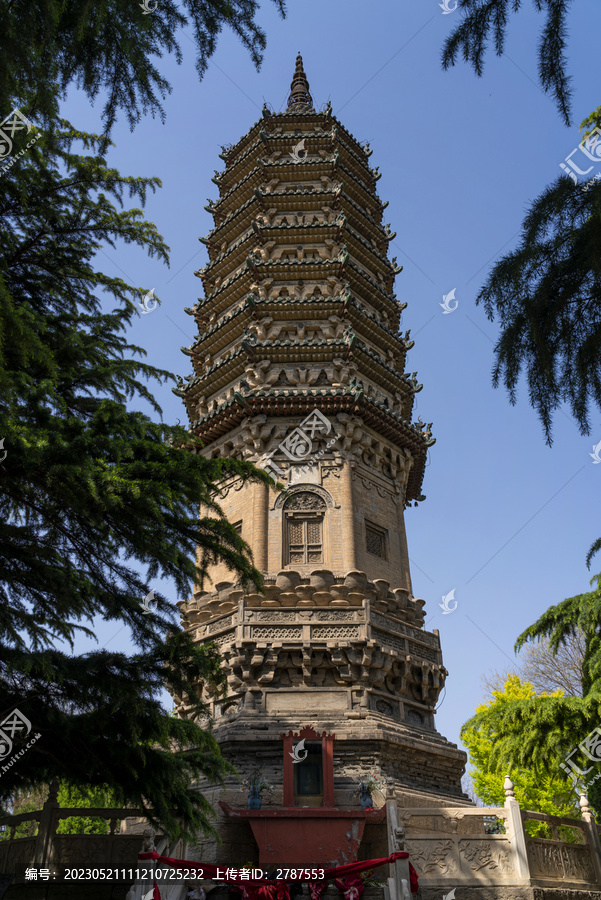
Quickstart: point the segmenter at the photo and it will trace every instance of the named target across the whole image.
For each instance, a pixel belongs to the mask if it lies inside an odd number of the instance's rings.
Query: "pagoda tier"
[[[415,395],[421,388],[414,373],[404,372],[411,335],[398,331],[404,307],[392,291],[400,266],[387,258],[392,231],[382,223],[384,205],[375,192],[379,172],[369,166],[370,148],[361,145],[330,112],[315,111],[299,56],[287,111],[263,116],[237,144],[222,152],[225,170],[214,175],[220,199],[207,205],[216,225],[204,240],[210,261],[198,273],[205,295],[188,311],[198,326],[198,339],[184,350],[194,370],[176,389],[186,405],[192,432],[202,440],[206,456],[244,459],[266,468],[288,487],[286,493],[233,478],[222,485],[221,507],[251,548],[255,564],[264,577],[265,593],[245,592],[224,564],[210,569],[211,584],[197,586],[191,599],[180,604],[184,626],[200,642],[214,642],[221,650],[226,696],[204,694],[214,719],[214,732],[225,755],[246,775],[249,756],[258,755],[275,790],[273,804],[283,803],[282,734],[313,724],[320,733],[334,735],[333,794],[336,806],[348,804],[348,788],[368,770],[393,781],[408,805],[462,801],[461,778],[466,756],[436,731],[433,714],[446,678],[438,633],[424,631],[424,602],[413,597],[404,521],[404,508],[420,499],[428,447],[434,443],[429,425],[412,419]],[[230,810],[241,802],[234,786],[229,793],[207,793],[219,814],[224,847],[202,846],[205,860],[225,860],[249,838]],[[186,697],[175,697],[178,714],[187,716],[192,708]],[[217,801],[224,800],[230,820],[220,814]]]
[[[389,458],[411,456],[403,502],[419,500],[427,449],[434,442],[426,423],[411,421],[415,393],[422,387],[404,371],[407,351],[413,346],[408,333],[399,335],[399,321],[404,306],[393,294],[393,281],[401,268],[387,259],[388,245],[394,234],[381,223],[384,205],[375,192],[380,173],[369,166],[370,149],[358,143],[330,111],[316,112],[310,101],[294,101],[284,114],[273,115],[264,107],[263,116],[238,143],[222,153],[226,168],[212,178],[219,188],[219,200],[208,205],[216,224],[205,241],[210,261],[198,273],[206,293],[189,312],[196,320],[200,337],[183,352],[191,357],[194,373],[175,389],[185,401],[192,429],[208,446],[228,435],[231,441],[214,445],[214,450],[254,461],[277,447],[279,435],[275,433],[258,448],[247,442],[244,447],[233,430],[258,417],[299,417],[314,408],[329,416],[357,416],[384,441]],[[306,83],[301,61],[296,83]]]

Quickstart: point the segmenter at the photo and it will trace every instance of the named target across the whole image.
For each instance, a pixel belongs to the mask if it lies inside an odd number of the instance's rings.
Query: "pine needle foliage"
[[[585,649],[582,665],[582,686],[583,698],[597,693],[601,696],[601,636],[598,631],[601,621],[601,575],[596,575],[590,582],[593,590],[567,599],[551,607],[532,625],[521,634],[516,643],[517,651],[528,642],[548,638],[551,651],[556,652],[572,638],[577,628],[584,637]]]
[[[508,22],[511,14],[519,11],[522,6],[522,0],[458,0],[458,8],[465,13],[460,23],[446,40],[443,48],[442,61],[445,70],[455,65],[460,53],[466,62],[470,63],[478,76],[482,76],[486,51],[491,42],[498,57],[504,53]],[[566,54],[567,20],[572,0],[532,0],[536,11],[546,14],[538,46],[538,75],[541,86],[545,92],[551,92],[555,99],[558,110],[566,125],[570,125],[571,103],[570,77],[566,74],[567,61]]]
[[[477,297],[477,303],[483,305],[490,320],[499,320],[501,333],[495,348],[496,361],[493,370],[493,385],[505,384],[512,405],[516,403],[519,378],[525,373],[530,403],[539,415],[548,445],[552,443],[552,414],[566,402],[582,434],[590,433],[590,406],[601,408],[601,183],[591,181],[586,192],[562,175],[535,200],[524,221],[519,246],[496,263]]]
[[[580,125],[580,131],[584,133],[585,137],[589,135],[593,128],[597,127],[601,128],[601,106],[595,109]]]
[[[124,111],[132,129],[146,112],[164,118],[162,101],[172,88],[157,66],[157,60],[171,54],[179,64],[183,57],[178,36],[182,32],[196,47],[196,68],[200,79],[204,75],[222,29],[230,27],[248,51],[255,66],[260,67],[266,43],[265,34],[255,21],[260,3],[252,0],[149,0],[146,11],[138,0],[13,0],[0,5],[0,55],[3,61],[0,71],[0,119],[12,110],[11,100],[27,95],[32,99],[27,115],[39,124],[46,123],[52,110],[55,85],[62,98],[71,83],[83,90],[92,102],[102,95],[105,130],[109,134],[120,110]],[[281,15],[285,15],[285,0],[274,0]]]
[[[95,152],[104,140],[61,121],[0,176],[0,435],[6,455],[0,463],[0,722],[17,707],[41,736],[0,778],[0,800],[57,778],[68,787],[108,789],[119,803],[154,810],[149,817],[175,835],[211,829],[209,804],[190,787],[201,774],[214,783],[230,772],[210,731],[195,724],[206,719],[206,695],[223,689],[217,649],[198,646],[176,626],[175,609],[157,590],[155,613],[146,614],[141,604],[157,577],[168,578],[181,598],[188,597],[194,580],[201,582],[210,563],[224,561],[243,583],[262,589],[261,576],[253,567],[249,548],[225,518],[218,503],[218,490],[227,477],[272,481],[249,464],[229,459],[206,460],[184,428],[167,426],[134,408],[145,402],[160,413],[149,386],[176,378],[144,362],[144,350],[128,342],[125,333],[138,315],[142,289],[97,269],[96,254],[101,245],[131,244],[166,262],[168,249],[153,223],[146,222],[141,208],[123,208],[128,199],[144,205],[146,194],[160,186],[157,179],[122,176]],[[93,618],[115,623],[115,632],[127,628],[137,649],[132,656],[103,649],[81,655],[65,652],[79,633],[93,637]],[[169,716],[157,700],[166,683],[194,705],[189,721]]]

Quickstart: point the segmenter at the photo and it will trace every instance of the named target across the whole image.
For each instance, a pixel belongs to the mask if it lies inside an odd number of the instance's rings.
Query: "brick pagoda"
[[[208,457],[236,457],[269,468],[288,488],[287,494],[234,479],[224,485],[222,508],[252,549],[255,564],[265,577],[265,594],[245,593],[225,566],[212,568],[212,582],[181,606],[184,625],[199,642],[215,641],[221,652],[228,685],[226,697],[210,697],[215,735],[225,755],[245,777],[259,766],[276,789],[253,814],[235,778],[225,791],[200,787],[217,809],[222,844],[200,840],[197,858],[232,865],[253,861],[303,862],[303,852],[289,850],[301,834],[338,824],[355,835],[343,845],[324,846],[322,863],[388,851],[379,811],[363,813],[350,792],[367,772],[394,784],[401,806],[461,805],[465,754],[436,731],[433,712],[446,678],[438,632],[424,631],[424,601],[413,598],[403,510],[420,499],[427,450],[434,442],[428,425],[412,422],[413,399],[422,386],[404,368],[412,342],[398,331],[404,306],[393,293],[394,278],[402,269],[387,257],[393,233],[382,221],[385,205],[375,192],[380,173],[370,166],[371,149],[359,143],[333,115],[330,106],[315,110],[299,54],[287,109],[277,115],[264,108],[262,118],[233,146],[223,150],[224,170],[214,176],[220,198],[208,204],[215,226],[205,240],[210,262],[198,272],[205,294],[189,312],[197,323],[199,336],[187,353],[195,373],[175,389],[185,402],[192,432],[202,439]],[[293,762],[294,745],[304,737],[306,758]],[[186,702],[176,697],[179,715],[187,715]]]

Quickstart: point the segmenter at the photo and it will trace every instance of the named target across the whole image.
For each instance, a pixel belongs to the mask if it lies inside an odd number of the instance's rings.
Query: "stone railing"
[[[25,868],[48,868],[61,874],[64,867],[116,868],[135,869],[138,864],[138,854],[141,848],[141,834],[136,832],[124,834],[118,831],[118,823],[126,818],[135,817],[143,822],[144,810],[119,808],[60,808],[57,801],[57,789],[53,784],[43,810],[0,818],[0,827],[4,826],[8,836],[0,842],[0,871],[16,873],[15,884],[22,881]],[[108,834],[87,835],[83,834],[57,835],[57,829],[61,820],[74,816],[105,819],[108,823]],[[17,826],[34,822],[36,834],[30,837],[15,837]]]
[[[583,811],[583,820],[577,820],[526,811],[521,812],[523,822],[536,821],[546,823],[552,834],[551,838],[532,837],[527,834],[526,839],[528,868],[532,883],[542,887],[546,886],[553,887],[558,884],[568,888],[580,888],[592,885],[601,887],[601,856],[595,852],[599,844],[598,832],[594,823],[585,798],[581,798],[581,807]]]
[[[389,833],[396,833],[396,848],[407,850],[419,877],[420,888],[451,889],[455,887],[495,886],[500,887],[526,886],[589,890],[601,888],[601,846],[597,827],[585,796],[581,796],[582,819],[565,818],[521,810],[515,798],[511,781],[505,778],[506,805],[501,808],[399,808],[394,800],[394,809],[388,811]],[[523,825],[528,821],[541,822],[548,826],[549,837],[530,837]]]

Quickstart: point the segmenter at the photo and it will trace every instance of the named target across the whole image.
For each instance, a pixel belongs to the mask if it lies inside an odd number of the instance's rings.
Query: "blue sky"
[[[588,455],[601,436],[598,411],[593,412],[591,437],[582,437],[567,411],[555,416],[553,448],[548,448],[524,387],[514,408],[503,391],[490,385],[497,328],[474,300],[494,260],[515,246],[525,209],[560,172],[559,164],[579,144],[578,123],[598,105],[597,48],[601,11],[596,0],[579,0],[570,12],[569,70],[573,78],[574,128],[564,127],[551,98],[538,88],[536,49],[542,18],[528,5],[509,27],[506,58],[488,57],[481,80],[462,62],[445,74],[440,63],[442,43],[461,13],[443,14],[436,0],[360,3],[355,0],[291,1],[286,21],[279,18],[273,4],[263,4],[258,19],[269,39],[262,70],[257,74],[242,44],[226,32],[201,84],[194,68],[194,46],[186,33],[180,37],[185,63],[158,62],[174,87],[165,102],[166,122],[147,118],[132,133],[121,117],[108,160],[124,174],[160,176],[164,187],[148,202],[147,213],[171,247],[170,270],[126,246],[99,254],[99,263],[109,274],[121,274],[144,290],[154,288],[163,305],[135,322],[131,336],[157,367],[189,375],[189,361],[178,349],[193,342],[192,320],[182,311],[201,295],[201,282],[192,274],[208,257],[199,239],[213,224],[204,207],[207,198],[218,198],[212,172],[223,169],[219,146],[237,141],[258,119],[264,99],[278,111],[285,105],[297,51],[301,50],[316,106],[331,100],[334,113],[357,139],[371,141],[372,165],[380,168],[379,195],[390,203],[384,218],[397,233],[391,252],[405,268],[396,280],[396,295],[408,304],[401,323],[415,341],[407,362],[424,386],[414,415],[432,423],[435,438],[423,487],[428,500],[405,513],[415,595],[426,599],[427,629],[440,629],[444,662],[450,672],[436,727],[452,741],[482,698],[481,676],[512,664],[514,638],[550,605],[587,589],[590,576],[584,561],[589,546],[601,533],[594,497],[598,496],[601,470]],[[84,96],[72,91],[63,112],[78,127],[99,131],[102,102],[91,107]],[[96,623],[100,645],[128,650],[127,632],[112,624]],[[185,420],[182,403],[167,386],[156,391],[167,421]],[[458,605],[454,613],[445,616],[437,604],[453,588]],[[439,303],[454,288],[458,308],[445,316]],[[173,587],[161,587],[175,601]]]

